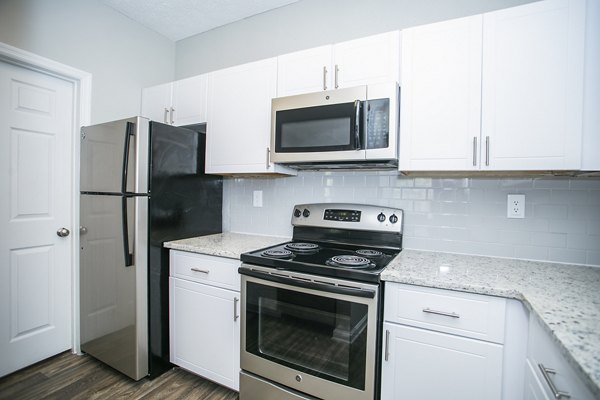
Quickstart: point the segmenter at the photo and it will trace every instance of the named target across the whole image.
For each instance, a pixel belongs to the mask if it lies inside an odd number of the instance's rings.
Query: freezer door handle
[[[126,129],[124,149],[123,160],[122,178],[121,187],[121,193],[126,193],[127,191],[128,169],[129,163],[129,156],[131,140],[131,137],[135,135],[134,129],[135,125],[131,122],[127,122]]]

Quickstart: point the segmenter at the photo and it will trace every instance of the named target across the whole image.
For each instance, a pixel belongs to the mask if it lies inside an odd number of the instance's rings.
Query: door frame
[[[71,164],[72,178],[71,184],[72,194],[71,202],[73,206],[71,212],[72,223],[71,230],[73,232],[71,246],[71,317],[71,342],[72,352],[80,355],[80,341],[79,290],[79,185],[79,162],[80,158],[79,133],[81,126],[90,125],[91,109],[91,98],[92,74],[55,61],[15,47],[0,42],[0,61],[4,62],[65,80],[73,84],[73,116],[71,136],[72,156]]]

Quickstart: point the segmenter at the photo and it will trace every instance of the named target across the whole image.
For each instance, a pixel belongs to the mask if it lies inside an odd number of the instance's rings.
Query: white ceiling
[[[180,40],[208,30],[286,5],[293,3],[300,0],[100,0],[105,4],[115,9],[130,18],[174,41]]]

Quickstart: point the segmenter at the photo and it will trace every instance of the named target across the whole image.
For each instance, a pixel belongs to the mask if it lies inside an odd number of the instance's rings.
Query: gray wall
[[[179,79],[218,69],[312,47],[348,40],[383,32],[480,13],[530,2],[530,0],[332,0],[302,0],[297,3],[242,20],[177,42],[176,47],[176,78]]]
[[[174,76],[175,43],[164,37],[136,23],[97,0],[0,0],[0,41],[88,72],[92,73],[92,123],[100,122],[140,114],[141,88],[172,80]]]

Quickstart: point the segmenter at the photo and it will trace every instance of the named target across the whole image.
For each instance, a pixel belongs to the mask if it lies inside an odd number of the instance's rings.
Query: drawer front
[[[528,348],[527,358],[534,372],[549,398],[555,398],[553,391],[568,394],[570,400],[591,400],[595,398],[562,354],[558,346],[553,340],[550,335],[541,325],[537,318],[533,317],[530,320]]]
[[[385,320],[399,323],[497,343],[504,343],[506,300],[501,298],[439,289],[427,288],[390,282],[386,282],[385,291]]]
[[[212,256],[194,253],[170,250],[170,275],[174,277],[212,285],[238,291],[240,290],[240,279],[238,271],[240,264],[240,260]]]

